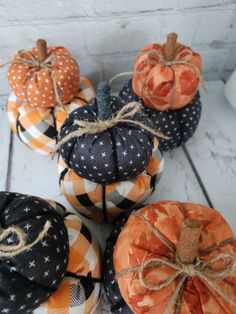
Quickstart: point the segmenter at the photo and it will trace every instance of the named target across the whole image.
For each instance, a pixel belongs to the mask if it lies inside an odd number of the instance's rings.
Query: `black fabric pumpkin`
[[[138,126],[130,123],[118,123],[117,125],[97,134],[85,134],[80,137],[73,137],[61,146],[60,153],[66,164],[78,175],[84,178],[97,183],[106,184],[118,181],[124,181],[135,177],[144,171],[150,160],[153,148],[153,136],[149,133]],[[73,131],[80,129],[80,126],[74,121],[79,120],[94,122],[109,119],[122,105],[118,98],[110,95],[110,87],[105,81],[99,84],[97,92],[97,99],[88,105],[80,108],[72,112],[62,127],[60,137],[62,139]],[[143,113],[136,113],[132,118],[145,124],[153,126],[151,120]]]
[[[103,276],[105,292],[111,307],[111,312],[115,314],[131,314],[133,313],[129,307],[124,300],[120,292],[118,284],[115,277],[115,272],[114,268],[113,259],[114,247],[118,238],[120,233],[125,225],[129,217],[130,213],[124,213],[116,223],[114,228],[111,233],[107,241],[106,247],[104,255],[104,265]]]
[[[14,193],[0,192],[0,240],[0,313],[21,314],[30,313],[49,298],[51,294],[55,292],[57,287],[64,277],[67,269],[69,248],[67,231],[63,222],[63,218],[59,215],[49,203],[40,198],[31,196]],[[47,220],[52,225],[41,241],[37,243],[31,248],[17,255],[10,257],[3,256],[2,250],[1,246],[12,246],[18,244],[18,239],[15,234],[11,233],[2,240],[1,235],[8,227],[16,226],[26,233],[27,244],[34,242],[44,227]]]
[[[196,94],[191,102],[186,106],[180,109],[174,110],[160,111],[152,109],[146,106],[143,101],[135,94],[132,88],[132,80],[129,80],[124,86],[121,90],[119,94],[120,101],[124,104],[128,102],[135,101],[141,101],[143,105],[144,111],[150,118],[154,124],[156,129],[157,129],[165,135],[169,137],[169,139],[159,138],[160,148],[164,151],[170,150],[178,147],[190,139],[194,133],[198,125],[200,119],[202,107],[201,104],[199,90]]]

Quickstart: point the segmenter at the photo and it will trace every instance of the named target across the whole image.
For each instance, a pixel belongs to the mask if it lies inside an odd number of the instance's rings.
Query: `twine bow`
[[[121,270],[116,275],[117,278],[121,277],[131,272],[137,272],[141,285],[148,290],[158,291],[172,284],[175,280],[179,278],[179,281],[167,305],[163,314],[171,314],[176,303],[178,303],[174,313],[178,314],[181,304],[182,292],[186,280],[190,277],[196,277],[202,281],[207,286],[219,295],[227,302],[236,307],[236,298],[231,296],[222,289],[217,281],[223,280],[236,275],[236,253],[221,253],[207,261],[201,260],[199,256],[197,258],[195,264],[184,264],[180,262],[177,256],[173,258],[154,258],[139,265]],[[173,273],[163,282],[156,284],[151,284],[147,283],[143,274],[143,270],[153,267],[160,267],[166,265],[173,269]],[[153,226],[147,219],[138,213],[134,212],[132,215],[137,217],[147,224],[147,225],[154,233],[157,238],[166,246],[170,249],[174,256],[175,255],[175,251],[157,230]],[[212,264],[221,260],[228,260],[227,265],[225,262],[224,268],[218,270],[210,269]]]
[[[5,240],[11,235],[15,235],[17,239],[18,244],[12,245],[0,244],[0,259],[4,257],[13,257],[26,251],[34,246],[41,241],[46,236],[48,231],[51,227],[51,222],[47,220],[42,230],[34,241],[30,243],[27,243],[27,239],[26,234],[23,229],[20,228],[16,226],[8,227],[10,228],[0,230],[0,243],[1,243]]]
[[[54,73],[54,69],[56,61],[54,55],[49,55],[44,61],[40,62],[29,52],[28,51],[20,50],[18,54],[19,61],[14,62],[20,64],[27,64],[32,66],[35,67],[48,69],[50,73],[52,79],[54,92],[58,103],[62,108],[64,108],[60,88],[56,80],[55,74]],[[20,53],[22,53],[26,54],[28,58],[24,58],[20,57]],[[31,77],[32,79],[32,75],[28,76],[27,80],[28,82]],[[27,94],[26,90],[25,91],[25,96],[27,100]],[[27,86],[27,82],[25,85],[25,89],[26,89]],[[32,74],[35,75],[35,72]]]
[[[140,127],[145,130],[149,133],[157,137],[165,138],[166,139],[170,139],[157,130],[153,130],[153,129],[142,122],[132,119],[134,115],[142,110],[142,105],[138,102],[131,102],[124,106],[109,119],[104,121],[102,120],[97,120],[96,122],[92,122],[81,120],[75,120],[73,124],[80,126],[79,129],[67,135],[59,141],[54,150],[53,155],[60,149],[60,147],[71,139],[75,137],[80,137],[85,134],[93,134],[100,133],[109,129],[115,126],[119,123],[129,123]]]

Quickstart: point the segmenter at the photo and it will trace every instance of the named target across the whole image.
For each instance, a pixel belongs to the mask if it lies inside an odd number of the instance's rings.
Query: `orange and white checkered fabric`
[[[34,311],[33,314],[92,314],[98,305],[100,298],[101,283],[92,279],[101,279],[101,259],[99,247],[94,237],[83,223],[79,217],[73,214],[67,214],[64,221],[68,231],[70,248],[69,255],[68,273],[62,282],[58,287],[56,292],[51,296],[49,300]],[[81,276],[78,278],[72,277],[72,273],[76,276]]]
[[[95,97],[95,92],[91,82],[87,78],[81,77],[80,80],[80,88],[76,97],[70,103],[66,104],[63,108],[59,106],[52,108],[35,108],[25,103],[23,103],[12,93],[10,94],[7,105],[7,114],[12,131],[17,134],[21,141],[34,151],[43,154],[50,154],[55,147],[58,135],[61,127],[65,120],[71,112],[81,106],[85,105]]]
[[[153,155],[145,171],[132,180],[115,182],[111,184],[103,185],[90,181],[79,176],[71,169],[67,166],[61,157],[59,157],[58,165],[58,169],[60,176],[60,185],[62,193],[72,206],[80,213],[85,216],[94,220],[101,221],[107,220],[112,221],[119,216],[119,214],[125,211],[130,210],[136,206],[142,204],[153,191],[162,174],[164,166],[164,160],[160,151],[155,146]]]

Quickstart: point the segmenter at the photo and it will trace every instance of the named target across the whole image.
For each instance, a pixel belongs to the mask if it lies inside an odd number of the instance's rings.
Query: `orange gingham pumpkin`
[[[79,77],[80,71],[78,65],[66,48],[62,47],[46,47],[46,42],[38,39],[37,44],[37,48],[35,47],[28,51],[20,51],[14,56],[8,71],[8,79],[10,87],[18,99],[35,107],[53,107],[59,104],[58,98],[55,92],[55,87],[57,90],[62,104],[65,104],[71,101],[76,95],[79,88]],[[44,57],[42,57],[39,52],[43,48]],[[34,65],[29,63],[34,61]],[[42,43],[45,45],[42,48]]]
[[[163,45],[159,44],[151,44],[142,49],[136,59],[134,66],[134,72],[132,82],[132,87],[135,93],[141,98],[148,107],[163,111],[171,109],[178,109],[187,105],[193,98],[199,87],[201,72],[201,59],[199,54],[195,52],[190,48],[179,43],[176,43],[177,35],[173,33],[168,35],[167,39],[167,43]]]
[[[178,255],[178,244],[180,240],[183,223],[187,219],[193,219],[199,221],[202,227],[198,249],[199,258],[203,261],[208,261],[222,253],[236,254],[236,241],[233,237],[233,233],[230,227],[219,212],[205,206],[191,203],[181,203],[173,201],[161,201],[145,207],[136,212],[141,218],[131,215],[116,241],[113,258],[114,266],[116,273],[128,268],[136,266],[156,258],[167,259],[176,259],[172,251],[163,244],[158,238],[155,233],[159,233],[164,240],[169,243],[170,248],[177,250]],[[120,291],[125,301],[135,314],[164,314],[171,297],[177,288],[181,276],[177,276],[174,281],[160,289],[150,290],[141,285],[137,271],[133,272],[129,272],[118,278],[118,283]],[[205,282],[194,276],[189,276],[186,280],[183,288],[181,300],[177,300],[180,304],[179,314],[231,314],[236,313],[236,308],[224,299],[209,285]],[[173,274],[174,270],[170,266],[164,265],[159,266],[151,266],[143,271],[143,277],[146,283],[152,285],[160,284],[164,282]],[[214,278],[214,281],[227,296],[234,300],[236,295],[235,291],[236,279],[235,271],[231,276],[224,279]],[[209,268],[216,271],[221,270],[233,262],[228,257],[209,264]],[[147,220],[153,227],[152,231],[148,225],[144,220]],[[174,304],[171,314],[178,313],[174,309]]]

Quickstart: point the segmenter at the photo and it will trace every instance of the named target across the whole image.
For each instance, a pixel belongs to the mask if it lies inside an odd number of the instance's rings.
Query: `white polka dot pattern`
[[[35,66],[23,62],[22,59],[26,59],[28,61],[32,60],[32,55],[37,61],[38,57],[38,52],[37,48],[33,48],[28,52],[24,51],[20,51],[14,56],[8,71],[8,78],[9,84],[17,98],[22,101],[29,104],[34,107],[53,107],[59,104],[55,92],[53,77],[54,75],[57,88],[62,103],[66,103],[72,100],[77,93],[79,86],[79,73],[80,75],[79,67],[67,49],[63,47],[48,47],[48,56],[52,56],[52,64],[50,64],[50,69],[45,67]]]
[[[131,80],[124,85],[123,89],[119,92],[119,97],[124,105],[131,101],[141,101],[144,106],[144,110],[152,120],[156,128],[161,132],[169,137],[171,139],[159,139],[160,144],[160,148],[164,151],[170,150],[179,147],[183,143],[187,141],[191,138],[197,127],[200,119],[201,113],[201,105],[200,96],[199,92],[195,95],[193,99],[188,105],[183,108],[176,110],[160,111],[148,108],[144,104],[132,90],[132,82]]]

